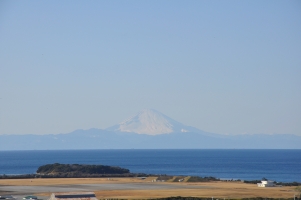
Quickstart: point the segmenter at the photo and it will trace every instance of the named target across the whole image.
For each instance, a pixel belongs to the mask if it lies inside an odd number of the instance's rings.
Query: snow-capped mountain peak
[[[186,126],[176,121],[157,111],[153,109],[144,109],[137,114],[130,118],[124,121],[117,125],[111,127],[106,130],[108,130],[124,132],[132,132],[140,134],[157,135],[162,134],[166,134],[174,132],[192,132],[197,130],[198,129],[192,127]]]

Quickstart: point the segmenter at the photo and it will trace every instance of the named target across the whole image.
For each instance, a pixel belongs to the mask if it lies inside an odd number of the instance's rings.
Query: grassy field
[[[233,199],[257,197],[270,198],[292,198],[296,194],[295,187],[284,187],[264,188],[260,188],[253,184],[248,184],[240,182],[222,182],[218,181],[216,182],[203,182],[199,183],[179,182],[161,182],[159,183],[155,182],[151,184],[161,184],[162,187],[165,184],[171,185],[175,184],[178,186],[183,186],[183,188],[177,189],[167,189],[163,187],[160,189],[152,189],[148,190],[142,189],[136,189],[134,188],[130,190],[123,189],[115,190],[99,190],[94,191],[98,199],[118,198],[121,199],[137,199],[158,198],[174,196],[212,197],[223,199],[227,199],[231,198]],[[63,185],[92,184],[100,184],[141,183],[151,182],[154,178],[142,180],[137,178],[70,178],[48,179],[10,179],[0,180],[0,189],[1,185],[20,186],[44,186]],[[184,188],[186,186],[206,186],[196,189]],[[50,193],[45,192],[43,193],[39,193],[34,195],[50,196]]]
[[[232,199],[247,198],[255,197],[272,198],[292,198],[296,192],[294,190],[295,187],[265,188],[260,188],[256,185],[234,182],[221,182],[199,183],[187,183],[170,183],[168,184],[195,185],[210,186],[210,188],[194,189],[173,189],[165,190],[167,189],[157,190],[129,190],[107,191],[96,191],[97,198],[114,198],[133,199],[154,198],[158,198],[176,196],[183,196],[187,197],[191,196],[196,197],[213,197],[223,199],[223,198],[227,199],[234,198]]]

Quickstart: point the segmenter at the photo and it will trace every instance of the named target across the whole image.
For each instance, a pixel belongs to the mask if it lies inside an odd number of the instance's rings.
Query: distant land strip
[[[199,182],[222,181],[240,181],[245,183],[254,184],[258,184],[261,180],[242,181],[241,179],[235,180],[221,180],[217,178],[211,176],[207,177],[191,176],[177,176],[162,174],[131,173],[129,169],[122,168],[117,166],[97,165],[75,164],[65,164],[55,163],[53,164],[48,164],[40,166],[37,170],[36,174],[9,175],[0,175],[0,179],[12,179],[45,178],[87,178],[120,177],[139,177],[144,178],[148,177],[152,179],[152,181],[161,182]],[[301,182],[291,182],[287,183],[274,181],[275,185],[292,186],[301,186]]]

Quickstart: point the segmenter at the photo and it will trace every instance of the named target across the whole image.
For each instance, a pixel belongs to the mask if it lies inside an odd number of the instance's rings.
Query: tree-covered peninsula
[[[65,164],[55,163],[53,164],[47,164],[39,167],[37,171],[38,174],[47,175],[98,175],[108,175],[123,174],[127,174],[131,172],[127,169],[118,167],[102,165],[90,165],[70,164]]]

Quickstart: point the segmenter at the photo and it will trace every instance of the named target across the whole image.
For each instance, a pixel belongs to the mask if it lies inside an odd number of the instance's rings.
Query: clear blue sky
[[[277,133],[301,135],[301,1],[255,1],[171,1],[77,1],[73,0],[59,1],[50,0],[40,1],[11,1],[1,0],[0,5],[0,134],[35,134],[66,133],[77,129],[104,128],[114,125],[145,108],[153,108],[182,123],[210,132],[225,134],[264,133],[268,134]]]

